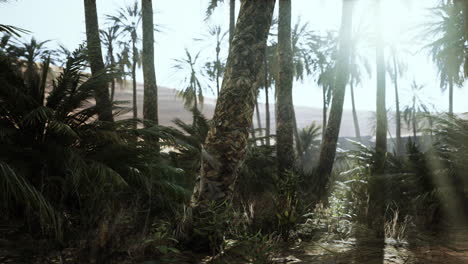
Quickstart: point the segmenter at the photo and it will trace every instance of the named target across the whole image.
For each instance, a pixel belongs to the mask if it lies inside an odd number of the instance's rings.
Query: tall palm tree
[[[355,131],[355,135],[358,141],[361,141],[361,137],[359,123],[356,109],[355,100],[354,88],[361,84],[363,76],[371,77],[371,66],[367,56],[362,52],[369,48],[362,45],[368,33],[365,29],[365,26],[360,22],[353,32],[351,53],[350,58],[350,76],[349,83],[352,106],[352,111]]]
[[[235,25],[235,20],[236,20],[235,16],[235,12],[236,0],[229,0],[229,8],[230,12],[229,23],[229,43],[231,43],[234,35]],[[218,4],[224,2],[224,0],[208,0],[210,1],[208,7],[206,11],[206,15],[208,19],[211,15],[212,15],[213,11],[217,8]]]
[[[209,78],[209,79],[214,81],[216,85],[216,95],[219,96],[220,86],[225,66],[224,62],[221,58],[221,48],[223,45],[226,36],[229,32],[223,32],[221,26],[216,25],[214,26],[210,26],[208,30],[208,34],[207,39],[208,37],[211,43],[212,38],[216,42],[215,49],[215,60],[205,63],[205,71]],[[197,41],[205,40],[205,38],[201,39],[194,39]]]
[[[142,0],[142,17],[143,39],[143,47],[142,60],[144,83],[144,93],[143,114],[143,118],[152,122],[157,125],[158,123],[158,94],[157,87],[155,70],[154,47],[154,31],[155,31],[153,19],[153,11],[152,0]]]
[[[199,105],[202,105],[204,100],[203,90],[201,82],[199,78],[200,73],[198,63],[200,52],[198,52],[195,56],[190,53],[186,48],[185,51],[185,57],[181,59],[174,59],[175,63],[172,67],[180,73],[185,75],[183,78],[183,90],[179,91],[178,95],[183,98],[184,102],[186,108],[192,109],[192,107],[195,111],[199,111]],[[194,115],[193,120],[195,126],[196,119]]]
[[[140,52],[137,46],[140,40],[138,34],[142,18],[141,11],[137,1],[135,1],[134,4],[119,9],[116,15],[107,15],[107,19],[120,27],[122,31],[122,36],[128,39],[131,43],[131,73],[132,77],[133,97],[133,118],[138,118],[137,103],[137,94],[136,71],[137,67],[141,63],[140,56]]]
[[[33,36],[29,41],[22,42],[15,45],[10,45],[9,51],[9,55],[19,59],[21,64],[26,67],[25,76],[25,81],[29,84],[34,81],[35,77],[37,77],[38,66],[35,62],[42,61],[54,54],[54,52],[48,49],[46,45],[50,40],[41,41],[37,41]]]
[[[395,44],[390,47],[389,61],[388,59],[387,70],[391,78],[394,85],[395,103],[395,113],[396,135],[396,146],[395,150],[397,155],[401,155],[403,152],[403,145],[401,135],[401,112],[399,94],[399,84],[398,79],[403,75],[407,68],[406,64],[399,56],[399,52],[398,52],[396,44]]]
[[[100,73],[104,70],[104,64],[102,56],[101,45],[99,34],[99,26],[96,5],[96,0],[84,0],[84,1],[86,32],[88,54],[92,75],[96,75]],[[105,121],[113,121],[112,109],[112,105],[110,101],[107,83],[96,88],[95,94],[96,104],[98,108],[98,115],[100,120]]]
[[[432,17],[437,19],[433,22],[428,24],[423,32],[427,39],[432,42],[423,47],[430,51],[431,58],[437,66],[439,72],[440,84],[441,89],[444,91],[448,88],[449,92],[449,114],[453,114],[453,94],[454,86],[461,87],[464,81],[463,74],[463,66],[465,58],[465,45],[463,15],[458,5],[451,2],[441,3],[438,7],[431,9]]]
[[[289,171],[293,168],[295,158],[293,144],[294,122],[292,94],[293,78],[294,71],[293,66],[293,55],[291,33],[291,0],[279,0],[278,35],[278,53],[279,71],[276,95],[277,101],[276,105],[277,109],[276,124],[276,145],[277,155],[278,175],[281,176]]]
[[[387,120],[386,97],[386,76],[385,53],[385,45],[382,32],[383,31],[381,14],[381,0],[376,0],[376,11],[375,15],[376,19],[375,27],[376,37],[376,59],[377,81],[376,115],[377,119],[376,130],[376,163],[375,172],[380,173],[384,171],[385,157],[387,150]]]
[[[116,43],[120,33],[120,27],[117,25],[112,25],[104,30],[100,30],[101,41],[107,51],[106,58],[106,63],[107,65],[112,67],[116,67],[116,63],[114,53]],[[115,91],[115,78],[112,78],[111,83],[111,90],[110,97],[111,103],[114,99]]]
[[[336,75],[333,93],[332,106],[331,104],[330,115],[320,151],[319,163],[315,174],[317,178],[316,189],[316,194],[318,198],[323,198],[326,192],[326,188],[331,174],[336,153],[337,144],[341,123],[346,86],[349,78],[349,68],[352,31],[353,11],[356,0],[343,0],[342,15],[340,34],[340,39],[337,63],[336,64]]]
[[[208,134],[204,148],[207,154],[204,159],[199,178],[197,180],[191,203],[195,215],[208,206],[212,202],[219,204],[229,200],[232,196],[233,185],[237,176],[239,165],[245,157],[249,131],[252,123],[252,116],[255,105],[255,99],[254,92],[256,88],[255,82],[262,64],[268,33],[272,19],[275,0],[255,1],[243,0],[241,5],[234,38],[231,44],[230,52],[227,63],[226,71],[212,121],[212,125]]]

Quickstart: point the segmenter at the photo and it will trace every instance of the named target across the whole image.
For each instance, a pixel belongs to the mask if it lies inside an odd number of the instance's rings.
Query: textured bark
[[[90,65],[92,75],[96,75],[104,70],[104,64],[102,56],[101,45],[99,34],[99,29],[96,5],[96,0],[84,0],[87,45]],[[109,98],[109,93],[107,84],[104,84],[97,87],[95,91],[95,100],[99,110],[98,115],[99,119],[103,121],[113,121],[112,109],[112,105]]]
[[[144,93],[143,114],[143,118],[158,124],[158,96],[155,70],[154,49],[154,28],[153,15],[152,0],[142,0],[142,16],[143,38],[143,49],[142,60],[144,83]]]
[[[230,16],[229,33],[229,43],[231,43],[234,35],[235,27],[235,6],[236,0],[230,0]]]
[[[333,96],[328,123],[326,129],[321,146],[319,164],[316,170],[316,184],[315,189],[317,198],[322,199],[325,195],[329,179],[332,171],[335,158],[338,138],[341,124],[346,87],[349,77],[349,71],[351,43],[351,38],[353,9],[355,2],[354,0],[343,0],[342,20],[341,24],[339,50],[337,65],[334,91]]]
[[[291,0],[279,0],[278,35],[278,52],[279,72],[277,90],[277,101],[276,105],[277,109],[276,126],[276,142],[277,158],[278,174],[281,175],[293,169],[295,154],[294,156],[293,137],[294,129],[292,92],[293,74],[293,58],[291,38]]]
[[[358,141],[361,141],[360,129],[358,119],[355,103],[354,90],[354,85],[352,81],[350,84],[350,89],[352,104],[352,110],[354,125],[355,131],[355,135]]]
[[[377,0],[376,21],[377,40],[376,51],[377,86],[376,111],[377,118],[376,131],[376,163],[375,172],[382,173],[384,169],[385,157],[387,150],[387,124],[386,101],[386,80],[385,57],[385,48],[382,33],[380,9],[381,9],[381,0]]]
[[[256,1],[242,0],[239,15],[233,40],[230,47],[228,60],[220,94],[217,101],[211,127],[204,145],[204,150],[207,154],[201,167],[200,175],[197,180],[191,203],[194,214],[210,202],[221,203],[230,200],[239,167],[245,156],[249,133],[252,123],[252,118],[255,105],[256,80],[262,63],[268,34],[272,18],[275,0],[262,0]]]
[[[395,120],[396,124],[396,154],[398,155],[402,155],[403,153],[403,146],[401,136],[401,115],[400,108],[398,82],[398,66],[395,55],[394,57],[393,55],[394,78],[395,102],[396,110],[396,116]]]

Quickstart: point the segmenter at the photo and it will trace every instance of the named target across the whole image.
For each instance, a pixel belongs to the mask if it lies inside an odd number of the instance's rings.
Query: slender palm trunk
[[[137,57],[136,38],[137,37],[134,37],[132,43],[133,49],[132,69],[132,73],[131,71],[132,77],[133,97],[133,118],[136,119],[138,118],[137,99],[137,88],[136,77]]]
[[[376,162],[375,173],[382,173],[384,169],[385,159],[386,154],[387,150],[387,124],[386,101],[386,78],[384,42],[383,41],[381,22],[380,12],[381,6],[381,0],[378,0],[377,7],[376,19],[377,19],[376,25],[377,32],[376,59],[377,77],[376,112],[377,116],[376,135]]]
[[[399,97],[398,84],[398,71],[397,64],[395,56],[393,57],[394,75],[394,85],[396,113],[396,119],[395,117],[396,127],[396,154],[398,155],[402,155],[403,153],[403,146],[401,136],[401,118]]]
[[[262,127],[260,111],[258,101],[258,94],[257,97],[255,101],[255,109],[257,121],[258,128],[257,129],[259,132],[259,134],[262,138],[263,136],[263,127]],[[265,145],[263,137],[260,141],[261,145]]]
[[[113,67],[115,67],[115,59],[113,55],[113,46],[111,40],[109,40],[109,46],[108,55],[110,59],[111,65]],[[110,101],[112,102],[114,101],[115,93],[115,78],[112,78],[111,83],[111,90]]]
[[[276,135],[277,143],[276,141],[278,174],[281,175],[293,169],[294,161],[294,150],[293,143],[294,123],[292,94],[293,72],[293,64],[291,36],[291,0],[279,0],[278,35],[279,72],[277,90],[277,97]]]
[[[154,28],[153,13],[152,0],[142,0],[142,17],[143,39],[143,49],[142,60],[144,83],[143,118],[158,124],[158,96],[155,70],[154,47]]]
[[[351,0],[343,0],[342,19],[341,24],[339,50],[336,73],[336,78],[333,96],[328,123],[326,129],[321,146],[319,162],[316,172],[315,195],[320,199],[324,198],[326,193],[329,180],[332,171],[335,158],[337,145],[341,124],[346,87],[349,76],[349,67],[350,61],[351,41],[353,14],[353,10],[355,1]]]
[[[326,92],[327,92],[325,87],[324,86],[322,90],[323,100],[323,107],[322,120],[323,118],[322,125],[322,140],[325,135],[326,128],[327,124],[327,99]]]
[[[268,34],[272,19],[275,0],[252,1],[248,0],[243,0],[241,6],[236,28],[235,36],[231,44],[224,79],[216,105],[212,124],[203,149],[210,155],[210,160],[204,160],[194,190],[191,203],[194,213],[212,202],[219,203],[230,200],[232,196],[233,186],[236,179],[239,166],[245,156],[248,137],[252,124],[253,113],[255,106],[255,93],[257,76],[262,63]]]
[[[412,123],[413,133],[414,141],[416,144],[417,140],[417,118],[416,103],[416,99],[414,95],[413,97],[413,105],[412,112],[413,110],[412,119]]]
[[[96,5],[96,0],[84,0],[87,45],[92,75],[96,75],[104,70],[104,64],[102,56],[101,45],[99,33],[98,19]],[[112,105],[109,98],[108,84],[98,85],[95,91],[95,98],[98,109],[98,116],[101,121],[113,121],[112,109]]]
[[[271,143],[270,138],[270,118],[269,99],[269,95],[268,88],[269,87],[265,88],[265,94],[266,102],[265,107],[266,115],[265,113],[266,121],[265,135],[266,137],[266,145],[269,146],[270,146]]]
[[[361,141],[360,129],[358,119],[355,103],[354,90],[354,84],[351,80],[350,85],[350,89],[352,105],[353,121],[354,121],[355,135],[358,141]]]
[[[293,113],[294,131],[294,137],[295,141],[296,149],[301,166],[304,164],[303,157],[304,151],[302,147],[303,146],[301,140],[299,136],[299,131],[296,117],[294,107],[293,108]]]
[[[219,68],[221,64],[219,56],[220,52],[220,43],[218,40],[216,50],[216,62],[215,69],[216,83],[217,93],[217,97],[219,97],[220,87],[220,80],[219,82],[220,76],[220,72]]]
[[[231,43],[234,35],[235,27],[235,6],[236,0],[230,0],[230,16],[229,33],[229,43]]]
[[[454,87],[453,80],[449,80],[449,115],[453,115],[453,99]]]

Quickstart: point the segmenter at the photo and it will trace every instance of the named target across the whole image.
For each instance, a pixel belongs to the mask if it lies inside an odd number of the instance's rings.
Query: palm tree
[[[174,59],[175,63],[172,67],[179,72],[185,75],[183,82],[184,89],[178,92],[178,95],[183,98],[186,108],[192,109],[192,107],[195,111],[199,111],[199,104],[203,105],[204,98],[203,94],[203,90],[199,76],[199,71],[198,60],[200,55],[200,51],[194,56],[185,48],[185,57],[181,59]],[[195,125],[196,120],[195,115],[193,120]]]
[[[361,22],[358,27],[354,30],[352,40],[352,45],[350,59],[350,78],[349,83],[352,106],[352,111],[355,131],[355,135],[358,141],[361,141],[361,137],[359,123],[355,103],[355,97],[354,88],[361,84],[363,76],[371,77],[371,67],[367,57],[362,53],[363,50],[367,50],[368,47],[363,47],[363,41],[367,35],[368,35],[363,26]]]
[[[152,0],[142,0],[142,16],[143,38],[143,48],[142,59],[144,83],[144,93],[143,114],[143,118],[150,121],[157,126],[158,122],[158,95],[155,70],[154,49],[154,30],[153,13]]]
[[[424,115],[429,118],[430,111],[426,104],[425,100],[420,96],[421,92],[424,87],[423,85],[418,85],[413,79],[410,92],[411,104],[404,107],[403,114],[403,118],[406,123],[407,127],[413,132],[413,136],[414,142],[417,142],[417,134],[420,129],[420,124],[424,123],[424,118],[423,120]],[[430,124],[432,120],[428,120]]]
[[[294,69],[293,68],[293,54],[291,34],[291,0],[279,0],[278,37],[278,55],[279,71],[276,95],[277,101],[276,105],[277,109],[276,124],[276,145],[277,155],[278,175],[282,175],[293,169],[294,161],[293,134],[294,130],[293,113],[292,90]]]
[[[141,11],[137,1],[135,1],[133,5],[121,8],[117,11],[117,15],[108,15],[106,18],[121,28],[123,37],[128,38],[131,43],[131,69],[133,92],[133,117],[135,120],[138,116],[137,105],[137,94],[136,71],[136,67],[141,63],[140,57],[140,53],[137,47],[137,45],[140,40],[138,36],[138,30],[139,30],[142,18]]]
[[[249,131],[252,123],[252,116],[255,105],[255,99],[254,92],[257,87],[255,83],[262,63],[268,34],[274,10],[275,0],[266,0],[264,1],[243,1],[240,10],[234,38],[231,44],[230,52],[227,63],[226,71],[219,97],[217,101],[211,127],[206,140],[204,148],[208,156],[204,159],[199,178],[197,180],[191,203],[195,216],[200,215],[210,203],[222,204],[232,198],[233,185],[237,176],[239,165],[245,157]],[[207,233],[198,241],[207,241],[208,235]]]
[[[104,64],[102,56],[101,45],[99,34],[99,26],[96,5],[96,0],[84,0],[84,1],[86,32],[88,54],[91,70],[93,76],[97,75],[103,72],[104,68]],[[110,101],[107,84],[97,87],[95,93],[96,104],[99,110],[98,113],[99,119],[103,121],[113,121],[112,109],[112,105]]]
[[[116,63],[114,55],[115,45],[118,38],[121,32],[120,31],[120,27],[117,25],[112,25],[104,30],[100,30],[101,41],[107,51],[106,58],[106,64],[111,67],[116,67]],[[115,79],[113,78],[111,82],[111,92],[110,97],[111,103],[114,99],[115,91]]]
[[[218,25],[214,26],[210,26],[208,30],[208,38],[212,38],[216,41],[215,50],[215,60],[205,63],[205,71],[211,81],[212,79],[216,84],[216,95],[219,96],[220,88],[220,82],[222,78],[225,66],[225,63],[221,59],[220,55],[224,40],[228,32],[222,32],[221,26]],[[203,39],[195,39],[197,42]]]
[[[386,97],[386,82],[385,47],[382,32],[381,6],[381,0],[377,0],[376,5],[376,11],[375,15],[376,19],[375,29],[376,35],[376,62],[377,76],[376,113],[377,117],[376,132],[376,166],[374,169],[378,174],[384,171],[385,157],[387,150],[387,120]]]
[[[231,43],[234,35],[235,25],[235,20],[236,20],[235,16],[235,12],[236,0],[229,0],[230,8],[229,27],[229,43]],[[208,19],[209,18],[220,2],[221,3],[225,1],[223,0],[208,0],[210,1],[208,7],[206,11],[206,15]]]
[[[343,0],[343,4],[338,59],[336,63],[336,77],[334,86],[332,103],[330,111],[330,115],[320,151],[319,163],[315,174],[317,178],[316,189],[316,194],[319,199],[324,197],[328,183],[332,170],[335,157],[337,144],[341,123],[346,86],[349,78],[349,65],[350,61],[352,29],[353,13],[353,9],[355,4],[355,0]]]
[[[403,145],[401,137],[401,113],[399,95],[399,88],[398,79],[403,75],[406,70],[407,66],[405,62],[399,57],[396,45],[395,44],[390,47],[389,62],[388,60],[387,70],[392,80],[394,85],[395,101],[395,113],[396,135],[396,154],[400,156],[403,152]]]
[[[437,66],[439,72],[440,86],[443,91],[449,88],[449,114],[453,114],[453,90],[455,85],[461,87],[464,81],[463,74],[463,69],[465,46],[463,15],[458,5],[451,2],[446,2],[431,10],[433,15],[437,20],[427,25],[423,33],[431,42],[423,47],[430,51],[431,58]]]
[[[37,77],[38,66],[36,62],[45,60],[55,54],[55,53],[47,48],[46,45],[49,41],[49,40],[38,42],[33,36],[30,41],[26,42],[17,43],[16,45],[11,45],[9,49],[8,48],[9,55],[14,57],[20,60],[20,64],[24,65],[26,67],[25,76],[25,80],[27,83],[36,82],[35,77]]]

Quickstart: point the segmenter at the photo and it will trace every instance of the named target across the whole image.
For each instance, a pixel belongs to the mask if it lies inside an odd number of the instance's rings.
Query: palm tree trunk
[[[300,161],[301,166],[304,164],[303,157],[304,152],[302,146],[303,146],[301,140],[299,136],[299,131],[296,117],[294,107],[293,108],[293,113],[294,131],[294,136],[296,148],[297,154],[298,152],[298,157]]]
[[[293,75],[293,63],[291,37],[291,0],[279,0],[278,35],[279,72],[277,90],[277,98],[276,135],[277,143],[276,141],[277,157],[278,175],[282,175],[288,171],[293,170],[294,158],[293,135],[294,131],[292,91]]]
[[[211,158],[203,162],[194,190],[191,203],[194,214],[202,208],[212,202],[219,203],[229,200],[232,196],[233,185],[237,176],[239,165],[244,158],[255,105],[255,93],[257,76],[262,63],[268,34],[272,19],[275,0],[251,1],[243,0],[241,6],[236,27],[235,36],[231,44],[224,79],[216,105],[212,124],[205,143],[204,148]]]
[[[142,17],[143,39],[143,49],[142,60],[144,83],[143,118],[151,121],[155,124],[158,124],[158,96],[156,79],[154,53],[154,30],[153,13],[152,0],[142,0]]]
[[[350,88],[352,104],[352,109],[353,117],[355,132],[356,137],[359,142],[361,142],[360,128],[359,125],[357,113],[355,105],[354,89],[354,85],[352,81],[350,83]]]
[[[133,118],[136,119],[138,118],[137,99],[137,89],[136,76],[137,56],[136,40],[134,39],[132,42],[133,50],[132,69],[132,77],[133,97]]]
[[[459,1],[463,1],[463,7],[464,25],[464,36],[466,42],[468,39],[468,0],[461,0]],[[465,49],[465,53],[464,72],[465,78],[468,78],[468,49]]]
[[[219,56],[220,52],[220,43],[218,39],[216,49],[216,62],[215,69],[216,83],[217,93],[217,97],[219,97],[220,88],[220,84],[219,80],[220,76],[220,72],[219,69],[221,64]]]
[[[234,35],[235,27],[235,6],[236,0],[230,0],[230,16],[229,33],[229,43],[231,43]]]
[[[413,105],[412,112],[413,110],[412,119],[412,125],[413,131],[414,143],[417,143],[417,119],[416,114],[417,116],[416,105],[416,99],[414,95],[413,98]]]
[[[327,100],[326,91],[325,85],[322,90],[323,98],[323,111],[322,116],[323,114],[322,129],[322,140],[325,135],[326,128],[327,124]]]
[[[449,80],[449,115],[453,115],[453,95],[454,89],[453,80]]]
[[[86,30],[87,46],[89,54],[89,59],[91,71],[93,76],[103,71],[104,69],[104,64],[102,56],[101,45],[99,34],[99,29],[97,12],[96,5],[96,0],[84,0],[85,18]],[[112,106],[109,97],[108,84],[98,85],[95,91],[96,106],[98,107],[98,116],[101,121],[113,121]]]
[[[319,162],[315,175],[316,175],[315,193],[318,199],[323,199],[327,191],[328,182],[332,171],[335,158],[342,117],[346,86],[348,82],[349,74],[350,55],[351,47],[351,41],[354,1],[343,0],[341,29],[340,32],[341,38],[340,38],[338,59],[337,64],[335,85],[328,123],[326,129],[321,146]]]
[[[380,12],[381,6],[381,2],[382,1],[378,0],[377,7],[377,12],[376,16],[377,20],[376,24],[377,34],[376,56],[377,70],[377,85],[376,112],[377,116],[376,135],[376,163],[375,172],[382,173],[384,169],[385,157],[387,150],[387,124],[386,101],[386,78],[384,42],[383,41],[381,22]]]
[[[109,49],[108,53],[111,63],[112,67],[115,67],[115,59],[113,55],[113,46],[111,41],[109,41]],[[112,102],[114,101],[115,93],[115,78],[112,78],[111,83],[111,90],[110,101]]]
[[[268,87],[266,87],[265,90],[265,97],[266,101],[265,105],[265,109],[266,115],[265,113],[266,121],[265,135],[266,137],[266,145],[269,146],[270,146],[271,143],[270,138],[270,117],[269,100],[269,96]]]
[[[263,137],[263,132],[262,129],[263,129],[261,121],[261,117],[259,109],[258,100],[258,94],[257,97],[255,101],[255,110],[256,114],[257,122],[259,133],[260,136]],[[260,141],[261,145],[264,145],[264,139],[262,138]]]
[[[395,95],[396,115],[396,121],[395,119],[396,125],[396,151],[397,155],[402,155],[403,153],[403,148],[401,136],[401,117],[399,101],[398,80],[398,71],[397,64],[395,56],[393,56],[394,76],[394,83]]]

